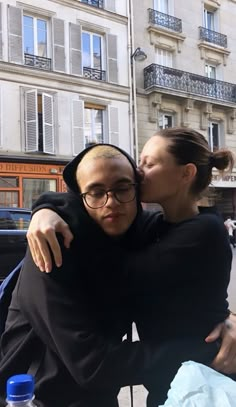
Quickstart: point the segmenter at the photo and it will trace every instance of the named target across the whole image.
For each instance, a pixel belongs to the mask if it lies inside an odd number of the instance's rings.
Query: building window
[[[84,132],[85,146],[86,146],[91,143],[103,143],[104,141],[104,107],[96,106],[86,106],[86,104],[85,103],[84,116]]]
[[[204,11],[204,26],[206,29],[213,30],[214,32],[215,28],[215,12],[213,11],[209,11],[209,10],[205,8]]]
[[[157,48],[156,51],[156,62],[157,64],[169,67],[172,67],[173,65],[173,56],[172,52],[165,50]]]
[[[34,203],[39,197],[43,192],[50,191],[56,192],[56,180],[54,179],[42,178],[23,178],[23,207],[27,208],[31,208]]]
[[[173,127],[173,116],[171,115],[164,114],[160,114],[159,119],[159,127],[160,129],[164,129]]]
[[[168,0],[154,0],[154,10],[156,10],[163,13],[168,14]]]
[[[25,91],[24,100],[25,129],[25,150],[28,152],[41,152],[51,154],[55,154],[54,141],[54,123],[53,100],[53,95],[45,93],[39,92],[35,89]]]
[[[212,152],[220,148],[220,132],[219,125],[218,123],[210,122],[209,121],[208,128],[208,141]]]
[[[29,15],[23,15],[24,31],[24,53],[35,55],[43,57],[48,57],[48,36],[47,21],[41,18],[33,17]]]
[[[103,45],[102,36],[94,33],[84,32],[82,34],[82,56],[83,76],[92,79],[105,80],[105,73],[103,70]]]
[[[216,66],[208,64],[205,64],[205,76],[207,76],[207,77],[212,79],[216,79]]]

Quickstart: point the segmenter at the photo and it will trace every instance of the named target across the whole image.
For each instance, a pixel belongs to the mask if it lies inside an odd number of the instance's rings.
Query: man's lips
[[[103,217],[105,220],[110,220],[110,221],[119,219],[122,215],[121,213],[110,213],[106,215]]]

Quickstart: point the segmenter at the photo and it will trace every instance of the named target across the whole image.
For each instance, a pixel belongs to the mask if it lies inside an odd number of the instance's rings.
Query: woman
[[[157,235],[158,241],[143,252],[130,254],[127,271],[127,277],[135,304],[133,314],[142,341],[158,344],[162,352],[159,377],[149,378],[146,384],[149,391],[148,406],[164,403],[169,384],[182,361],[192,359],[210,364],[218,349],[218,342],[210,350],[204,342],[205,337],[215,325],[227,318],[227,288],[231,263],[231,256],[226,231],[220,218],[214,214],[200,213],[197,204],[202,194],[211,182],[212,168],[214,167],[221,171],[233,169],[233,158],[229,150],[218,150],[212,154],[204,137],[199,133],[190,129],[173,128],[161,131],[147,142],[141,154],[140,168],[144,175],[144,180],[141,190],[141,198],[143,202],[158,202],[164,209],[164,218]],[[37,242],[29,231],[29,243],[34,252],[34,257],[37,258]],[[53,241],[50,235],[48,242]],[[231,352],[235,355],[235,350]]]

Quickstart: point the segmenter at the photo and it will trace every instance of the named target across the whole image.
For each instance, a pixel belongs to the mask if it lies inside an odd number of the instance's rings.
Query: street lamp
[[[138,139],[137,120],[137,111],[136,90],[136,82],[135,65],[135,61],[140,62],[144,61],[147,57],[146,53],[139,47],[135,49],[135,50],[131,55],[131,92],[132,114],[132,126],[133,148],[133,153],[136,163],[138,163],[139,157]]]
[[[139,47],[138,48],[137,47],[131,56],[131,63],[133,59],[140,62],[144,61],[147,57],[146,53]]]

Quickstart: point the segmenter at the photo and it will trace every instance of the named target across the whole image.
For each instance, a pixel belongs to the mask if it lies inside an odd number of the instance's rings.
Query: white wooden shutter
[[[72,137],[73,155],[76,155],[84,149],[84,102],[79,100],[72,100]]]
[[[37,92],[36,88],[31,90],[25,92],[25,145],[25,149],[27,152],[31,152],[38,151],[38,119],[37,96]]]
[[[63,20],[54,18],[53,21],[53,62],[54,70],[58,71],[65,72],[66,67],[65,62],[65,35],[64,22]]]
[[[8,30],[9,52],[9,62],[12,62],[22,64],[23,62],[23,53],[22,30],[22,10],[19,8],[11,6],[8,6]]]
[[[3,50],[2,35],[2,3],[0,3],[0,59],[1,61],[3,57],[2,53],[3,55]]]
[[[82,62],[81,41],[81,25],[77,24],[70,23],[70,58],[71,74],[78,75],[82,75]]]
[[[118,72],[117,53],[117,36],[109,34],[107,36],[107,41],[108,61],[108,78],[109,82],[118,83]]]
[[[119,146],[119,121],[118,108],[109,106],[109,133],[110,143],[115,145]]]
[[[105,0],[104,8],[109,11],[115,12],[116,10],[116,0]]]
[[[54,154],[55,149],[54,134],[54,123],[53,102],[53,96],[49,94],[43,93],[42,96],[42,102],[43,124],[43,147],[44,145],[43,151],[46,153],[50,154]]]

